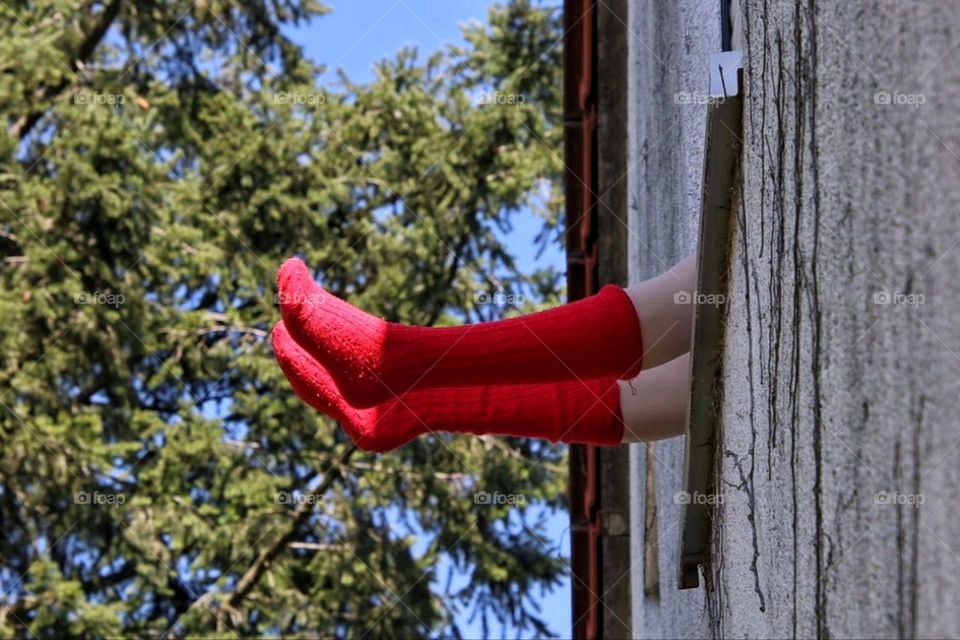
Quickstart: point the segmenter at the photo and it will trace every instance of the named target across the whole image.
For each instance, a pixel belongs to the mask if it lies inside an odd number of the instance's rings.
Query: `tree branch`
[[[272,544],[261,552],[237,583],[234,589],[224,600],[224,608],[235,609],[256,585],[273,560],[294,540],[300,528],[307,520],[313,511],[315,500],[304,500],[295,511],[290,526],[284,534]],[[357,447],[353,447],[343,455],[336,468],[332,468],[318,487],[310,493],[315,497],[320,497],[331,487],[334,481],[340,477],[340,468],[349,461]]]
[[[99,21],[81,43],[76,56],[70,63],[71,70],[75,73],[81,70],[91,58],[119,13],[123,0],[111,0],[102,13]],[[20,140],[24,139],[44,114],[46,109],[41,109],[20,117],[10,128],[9,135]],[[39,101],[44,101],[63,92],[72,83],[65,78],[54,86],[45,86],[40,89],[37,97]]]

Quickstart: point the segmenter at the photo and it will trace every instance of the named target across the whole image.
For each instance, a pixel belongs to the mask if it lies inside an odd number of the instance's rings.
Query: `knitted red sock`
[[[620,408],[619,386],[615,378],[549,384],[501,385],[478,387],[441,388],[410,392],[369,409],[354,409],[344,399],[326,370],[295,342],[281,320],[273,329],[273,342],[277,360],[298,396],[317,410],[338,420],[356,445],[368,451],[387,451],[401,446],[417,436],[428,432],[446,432],[505,435],[548,439],[554,441],[614,446],[621,443],[624,425]]]
[[[642,344],[640,322],[633,303],[621,287],[606,286],[595,296],[542,312],[506,320],[458,327],[426,328],[389,323],[355,308],[316,285],[302,260],[290,259],[281,267],[278,278],[281,313],[292,337],[330,372],[345,399],[355,407],[372,407],[414,388],[473,386],[564,381],[610,377],[628,380],[641,372]]]

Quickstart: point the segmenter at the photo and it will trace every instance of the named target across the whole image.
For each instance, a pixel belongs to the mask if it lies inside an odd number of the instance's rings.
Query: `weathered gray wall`
[[[720,47],[719,3],[694,0],[663,2],[656,0],[633,0],[628,22],[630,35],[629,52],[633,74],[630,84],[632,112],[629,221],[630,279],[633,283],[661,273],[696,249],[701,186],[706,106],[698,98],[707,95],[706,59]],[[702,637],[707,634],[704,591],[676,591],[680,508],[673,496],[682,489],[683,442],[678,439],[654,444],[652,455],[656,492],[657,540],[660,581],[659,596],[643,597],[645,486],[647,452],[645,445],[631,446],[631,484],[634,490],[631,508],[631,551],[634,636],[641,637]]]
[[[712,561],[704,588],[687,592],[676,591],[677,520],[682,450],[679,441],[655,445],[661,595],[642,597],[644,448],[636,446],[633,513],[634,633],[637,637],[840,637],[960,637],[960,292],[955,282],[960,264],[960,6],[953,0],[877,0],[870,2],[782,2],[743,0],[736,6],[746,79],[741,195],[733,231],[718,486],[723,502],[716,512]],[[675,92],[706,90],[706,54],[719,48],[715,2],[633,0],[631,19],[635,116],[631,251],[634,280],[649,276],[694,247],[705,116],[701,108],[673,103]],[[896,496],[878,504],[877,493]],[[884,293],[902,297],[884,304]]]

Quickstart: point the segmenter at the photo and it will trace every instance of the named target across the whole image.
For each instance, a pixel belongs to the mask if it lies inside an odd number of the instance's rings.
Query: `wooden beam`
[[[601,284],[627,285],[628,276],[628,166],[628,0],[606,0],[597,6],[597,175],[598,277]],[[599,486],[601,525],[600,596],[602,600],[602,636],[608,638],[632,638],[632,611],[630,543],[630,512],[629,447],[616,447],[599,450]]]

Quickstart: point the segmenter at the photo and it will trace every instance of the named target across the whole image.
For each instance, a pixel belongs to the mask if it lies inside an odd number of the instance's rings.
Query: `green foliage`
[[[502,288],[549,305],[557,302],[558,273],[520,274],[495,229],[508,229],[517,208],[532,207],[555,229],[560,203],[559,14],[519,0],[491,10],[489,24],[467,27],[467,45],[424,58],[409,48],[380,64],[373,83],[318,86],[319,72],[281,30],[326,12],[317,2],[41,0],[0,5],[0,324],[0,634],[46,637],[270,634],[401,637],[459,633],[451,621],[454,608],[492,615],[541,636],[545,631],[527,593],[556,583],[562,567],[531,504],[562,505],[563,452],[543,443],[509,439],[432,436],[383,457],[356,451],[335,424],[297,401],[274,361],[267,334],[277,318],[274,277],[283,258],[301,253],[327,288],[391,320],[428,325],[488,319],[498,314],[476,296]],[[524,495],[527,507],[475,504],[474,492]],[[450,584],[441,566],[469,574],[467,586]]]

